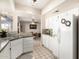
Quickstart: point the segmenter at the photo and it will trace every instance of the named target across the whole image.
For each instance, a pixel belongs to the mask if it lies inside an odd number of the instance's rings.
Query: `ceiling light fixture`
[[[34,20],[35,20],[33,16],[32,15],[33,19],[32,17],[32,23],[30,24],[36,24]],[[34,4],[38,1],[36,0],[32,0],[33,4],[32,6],[34,7]]]
[[[30,24],[36,24],[34,20],[35,19],[32,19],[32,23]]]
[[[34,4],[37,0],[33,0]]]

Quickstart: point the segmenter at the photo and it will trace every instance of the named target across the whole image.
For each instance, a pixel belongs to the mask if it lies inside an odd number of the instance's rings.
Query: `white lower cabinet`
[[[29,37],[27,38],[23,38],[12,41],[11,42],[11,59],[15,59],[23,53],[29,52],[33,50],[33,37]]]
[[[29,37],[27,38],[23,38],[23,51],[24,53],[28,52],[33,51],[33,37]]]
[[[42,35],[42,42],[45,47],[52,51],[52,52],[58,59],[58,50],[59,52],[58,48],[59,44],[58,46],[58,40],[47,35]]]
[[[0,59],[10,59],[10,44],[8,44],[0,53]]]
[[[22,39],[18,39],[18,40],[11,41],[11,59],[15,59],[20,55],[23,53],[23,43]]]
[[[7,46],[0,52],[0,59],[15,59],[23,53],[29,52],[33,50],[33,37],[29,37],[25,38],[22,38],[14,40],[9,42]],[[3,45],[2,44],[2,46],[3,46]]]

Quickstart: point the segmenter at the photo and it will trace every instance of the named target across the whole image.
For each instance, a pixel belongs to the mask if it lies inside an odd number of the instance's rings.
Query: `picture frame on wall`
[[[30,29],[37,29],[37,25],[35,24],[30,24],[29,28],[30,26]]]

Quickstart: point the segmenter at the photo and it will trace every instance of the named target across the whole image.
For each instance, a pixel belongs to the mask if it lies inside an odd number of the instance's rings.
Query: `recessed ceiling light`
[[[59,10],[54,11],[57,12],[59,12]]]

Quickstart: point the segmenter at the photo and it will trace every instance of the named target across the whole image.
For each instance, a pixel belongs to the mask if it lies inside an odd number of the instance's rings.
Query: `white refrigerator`
[[[65,12],[67,13],[61,13],[63,14],[59,15],[59,18],[60,22],[59,20],[60,26],[60,31],[59,29],[60,33],[59,46],[59,59],[77,59],[77,17],[71,13],[69,12]]]
[[[52,34],[56,36],[54,37],[55,36],[51,36],[43,34],[42,37],[42,41],[44,46],[53,52],[54,55],[59,59],[77,59],[77,20],[78,20],[76,15],[75,17],[75,14],[78,10],[75,9],[75,10],[66,11],[66,12],[60,14],[54,15],[56,16],[51,15],[47,18],[46,19],[46,27],[45,25],[46,29],[52,29],[53,30]]]

